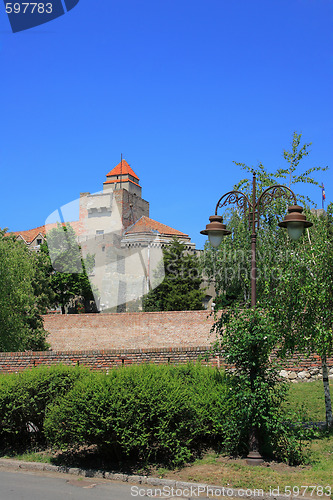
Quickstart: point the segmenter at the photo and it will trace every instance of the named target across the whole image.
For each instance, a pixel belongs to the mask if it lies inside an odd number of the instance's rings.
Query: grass
[[[1,458],[5,458],[25,461],[28,462],[51,463],[52,463],[52,454],[48,452],[44,451],[40,451],[36,450],[38,451],[26,451],[23,453],[15,454],[17,453],[10,453],[2,455]]]
[[[307,413],[309,420],[314,422],[321,421],[325,421],[325,413],[324,392],[322,379],[317,381],[306,383],[307,382],[291,384],[288,403],[288,406],[291,411],[296,410],[303,405]],[[333,394],[333,381],[330,381],[331,394]]]
[[[279,488],[280,494],[284,495],[286,487],[297,488],[304,486],[315,486],[316,488],[312,494],[310,489],[304,496],[330,498],[330,495],[316,495],[318,486],[330,486],[333,493],[333,480],[332,476],[333,464],[333,432],[331,436],[323,435],[319,438],[312,441],[310,447],[312,465],[291,467],[283,463],[268,462],[258,467],[247,466],[245,459],[240,458],[236,459],[222,456],[215,453],[208,453],[202,458],[178,470],[169,470],[163,467],[151,470],[150,475],[162,478],[201,483],[213,484],[236,489],[260,489],[268,493],[273,489]],[[54,463],[54,455],[50,452],[41,452],[34,451],[5,457],[29,461],[48,463]],[[131,473],[138,474],[147,474],[148,470],[132,470]]]
[[[162,475],[166,478],[219,485],[232,488],[253,489],[261,489],[265,492],[278,488],[284,495],[286,487],[317,486],[312,495],[310,490],[303,496],[322,496],[329,499],[330,495],[320,495],[320,489],[316,490],[318,486],[329,486],[333,494],[333,479],[332,475],[333,465],[333,434],[312,441],[310,451],[313,465],[290,467],[285,464],[273,462],[268,462],[258,467],[247,466],[245,459],[233,459],[226,457],[221,457],[212,453],[190,465],[177,471],[170,471]]]
[[[333,432],[329,435],[322,433],[318,439],[313,439],[309,445],[309,465],[292,467],[282,463],[268,462],[259,467],[252,467],[247,465],[244,459],[234,459],[220,456],[214,453],[206,454],[203,458],[188,466],[177,471],[160,471],[165,478],[213,484],[235,488],[263,489],[266,493],[279,487],[279,493],[284,495],[286,487],[295,488],[295,492],[302,486],[313,486],[317,488],[311,493],[310,489],[305,492],[303,496],[327,498],[333,498]],[[314,382],[291,384],[287,405],[287,409],[291,412],[296,411],[303,406],[310,422],[325,421],[325,411],[323,382],[319,380]],[[327,489],[321,496],[321,490],[317,486],[331,486],[331,495]],[[333,384],[330,380],[331,395]],[[304,490],[300,490],[301,497]]]

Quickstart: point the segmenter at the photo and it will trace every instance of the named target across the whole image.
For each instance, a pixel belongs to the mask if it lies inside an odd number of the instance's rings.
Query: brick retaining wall
[[[16,372],[39,365],[52,365],[60,363],[68,365],[83,365],[95,369],[108,369],[117,366],[146,362],[161,363],[183,363],[207,358],[206,363],[223,367],[223,358],[209,355],[210,346],[216,335],[210,331],[215,319],[208,311],[187,311],[181,312],[173,311],[171,312],[150,312],[101,314],[57,315],[52,314],[44,316],[44,327],[50,334],[48,338],[52,350],[45,352],[0,353],[0,372]],[[293,381],[306,380],[313,380],[321,377],[321,363],[318,355],[310,358],[294,356],[294,358],[284,362],[281,375]],[[330,378],[333,378],[333,357],[328,360]]]
[[[0,372],[7,373],[17,372],[41,365],[51,366],[57,364],[86,366],[95,370],[107,370],[119,366],[134,364],[139,364],[145,362],[172,364],[201,361],[205,364],[220,367],[224,366],[223,357],[210,355],[208,346],[200,346],[196,347],[186,347],[143,349],[132,349],[77,351],[60,351],[0,353]],[[279,373],[294,382],[299,381],[311,381],[321,378],[321,372],[320,359],[315,356],[307,358],[296,356],[283,363],[283,370]],[[333,379],[333,358],[329,358],[328,362],[330,369],[330,378]]]
[[[182,348],[130,349],[112,350],[70,351],[16,352],[14,353],[0,353],[0,372],[15,372],[41,365],[45,365],[49,366],[57,364],[86,366],[92,369],[99,370],[106,370],[118,366],[150,362],[159,364],[164,363],[170,363],[175,364],[180,363],[193,362],[208,357],[206,364],[219,365],[219,359],[215,356],[209,356],[209,348],[205,346],[200,347]]]
[[[210,332],[215,317],[206,311],[169,311],[167,312],[149,312],[98,314],[82,314],[56,315],[52,314],[44,316],[44,327],[50,333],[48,340],[52,349],[58,351],[104,349],[140,349],[170,347],[209,346],[216,336]]]

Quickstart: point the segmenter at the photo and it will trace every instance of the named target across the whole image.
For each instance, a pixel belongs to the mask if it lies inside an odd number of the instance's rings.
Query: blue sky
[[[333,183],[333,4],[332,0],[153,0],[80,0],[77,6],[65,15],[39,27],[12,34],[4,7],[0,5],[1,109],[0,130],[1,144],[0,155],[1,175],[0,226],[22,231],[41,225],[54,210],[78,197],[80,192],[101,190],[106,173],[119,163],[121,152],[140,178],[144,198],[150,202],[150,217],[188,233],[200,249],[206,240],[198,233],[206,225],[219,197],[244,176],[244,172],[233,164],[233,160],[255,166],[261,161],[270,172],[287,165],[281,154],[291,143],[293,130],[302,132],[304,142],[312,142],[311,153],[304,161],[302,170],[315,166],[330,166],[329,170],[315,177],[325,184],[327,202],[333,201]],[[307,185],[300,189],[321,205],[321,189]]]

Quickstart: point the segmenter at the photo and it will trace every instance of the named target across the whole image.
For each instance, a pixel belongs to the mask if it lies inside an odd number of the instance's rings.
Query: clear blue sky
[[[309,157],[303,162],[304,168],[329,165],[330,170],[318,174],[317,180],[325,183],[327,203],[333,200],[333,2],[329,0],[116,0],[81,0],[75,8],[60,18],[36,28],[13,34],[2,3],[0,9],[1,103],[0,138],[1,189],[0,226],[22,231],[41,225],[52,211],[78,197],[81,191],[100,191],[106,174],[119,162],[121,153],[139,176],[144,198],[150,202],[150,217],[188,233],[200,249],[206,239],[198,233],[206,225],[218,198],[244,176],[244,172],[233,164],[233,160],[256,166],[260,160],[270,172],[287,165],[282,156],[283,149],[290,146],[293,131],[302,132],[304,141],[313,143]],[[302,190],[321,205],[321,189],[307,186]]]

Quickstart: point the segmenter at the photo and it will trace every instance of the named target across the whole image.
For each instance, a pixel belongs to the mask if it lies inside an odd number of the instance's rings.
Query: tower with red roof
[[[103,190],[108,191],[110,190],[115,191],[121,189],[126,189],[128,192],[140,197],[141,199],[142,193],[142,189],[139,183],[139,179],[135,172],[132,169],[125,159],[122,159],[120,163],[115,167],[106,175],[107,179],[103,184]]]
[[[121,160],[106,176],[102,191],[95,193],[86,192],[80,193],[79,204],[79,220],[69,221],[75,231],[83,257],[90,254],[95,256],[95,268],[89,279],[98,292],[96,300],[100,310],[104,310],[121,312],[133,308],[140,310],[141,297],[151,289],[152,278],[156,281],[155,270],[160,268],[160,263],[163,258],[162,247],[169,246],[175,237],[184,244],[189,252],[196,248],[187,234],[150,218],[149,213],[149,203],[142,198],[142,189],[137,175],[125,159]],[[56,227],[56,223],[47,221],[46,225],[27,231],[16,232],[17,236],[25,241],[29,248],[38,248],[39,244],[44,241],[48,231]],[[67,213],[66,206],[53,213]],[[163,280],[164,274],[158,277]]]
[[[142,189],[139,183],[139,178],[125,159],[123,159],[106,175],[106,179],[103,183],[103,191],[95,194],[85,193],[81,193],[80,198],[80,221],[86,229],[91,236],[90,226],[96,225],[96,231],[110,232],[111,228],[108,221],[111,217],[114,223],[117,218],[119,228],[126,229],[143,216],[149,217],[149,203],[142,198]]]

